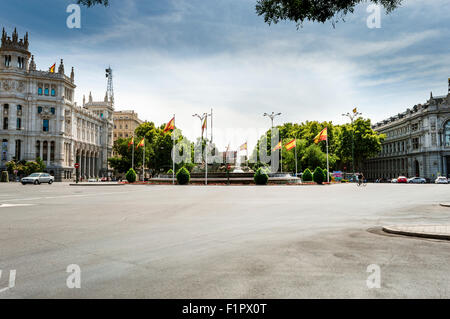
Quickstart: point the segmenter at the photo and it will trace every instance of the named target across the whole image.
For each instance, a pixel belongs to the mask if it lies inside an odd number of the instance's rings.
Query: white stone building
[[[384,178],[395,178],[402,175],[409,177],[420,176],[433,181],[439,175],[450,177],[450,78],[449,81],[449,94],[435,97],[431,94],[430,99],[424,104],[415,105],[413,108],[374,125],[374,130],[387,135],[382,145],[382,150],[379,155],[366,163],[365,176],[371,179]]]
[[[107,158],[111,156],[113,141],[112,135],[113,129],[113,116],[114,107],[113,99],[107,97],[101,102],[93,102],[90,94],[89,101],[79,108],[74,101],[74,93],[76,86],[74,80],[74,69],[72,68],[70,77],[65,75],[63,59],[55,72],[37,70],[34,58],[28,50],[29,44],[27,34],[20,40],[15,29],[10,38],[3,29],[0,51],[0,112],[1,116],[0,131],[0,169],[5,169],[5,162],[12,160],[35,160],[38,156],[44,161],[47,167],[46,171],[55,176],[56,181],[73,180],[75,176],[74,163],[80,163],[80,176],[85,178],[106,176],[108,172]]]

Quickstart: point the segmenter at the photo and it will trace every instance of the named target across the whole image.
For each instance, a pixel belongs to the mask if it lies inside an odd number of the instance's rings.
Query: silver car
[[[426,183],[426,179],[424,178],[418,177],[408,178],[408,183],[415,183],[424,184]]]
[[[42,183],[46,183],[51,184],[54,182],[54,177],[47,173],[34,173],[26,177],[22,178],[21,182],[23,185],[27,184],[31,184],[38,185]]]

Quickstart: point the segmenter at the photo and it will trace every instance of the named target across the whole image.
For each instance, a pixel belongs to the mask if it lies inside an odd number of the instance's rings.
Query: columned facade
[[[408,109],[404,112],[374,125],[373,129],[387,136],[382,145],[382,150],[378,155],[365,163],[365,175],[370,179],[391,179],[399,176],[416,177],[423,177],[431,181],[440,176],[450,177],[449,165],[450,161],[450,95],[435,97],[431,94],[430,99],[424,104],[415,105],[412,109]]]
[[[75,177],[75,163],[80,164],[83,177],[87,178],[108,176],[108,165],[107,160],[112,151],[113,141],[112,137],[114,104],[112,98],[99,102],[92,102],[92,95],[89,96],[89,103],[78,106],[74,99],[75,90],[74,69],[72,68],[70,76],[66,76],[63,59],[56,71],[37,71],[34,58],[28,50],[28,34],[21,40],[15,30],[10,38],[3,29],[0,52],[0,170],[5,170],[7,161],[35,161],[38,157],[44,162],[47,172],[55,176],[55,181],[72,181]]]

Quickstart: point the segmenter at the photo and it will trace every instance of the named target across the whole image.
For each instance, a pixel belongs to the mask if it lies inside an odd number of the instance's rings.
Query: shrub
[[[135,182],[137,177],[136,173],[133,168],[130,168],[126,174],[126,179],[129,183],[133,183]]]
[[[8,183],[9,181],[9,176],[7,171],[2,171],[1,173],[0,182],[4,183]]]
[[[185,185],[189,183],[190,179],[190,174],[188,170],[184,167],[183,167],[179,169],[176,175],[177,181],[179,185]]]
[[[172,175],[173,174],[173,170],[171,169],[169,169],[167,173],[168,175]]]
[[[317,167],[314,172],[313,175],[313,181],[317,183],[318,184],[322,184],[324,182],[325,178],[325,176],[323,170],[319,167]]]
[[[22,165],[22,169],[24,174],[27,175],[29,175],[36,172],[42,172],[41,167],[42,166],[38,163],[33,161],[30,161],[25,164],[27,165]]]
[[[268,177],[266,169],[265,169],[262,167],[261,167],[255,172],[254,176],[254,180],[257,185],[266,185],[268,182],[269,177]]]
[[[303,173],[302,176],[302,181],[309,182],[313,180],[313,176],[311,172],[308,168],[306,168]]]

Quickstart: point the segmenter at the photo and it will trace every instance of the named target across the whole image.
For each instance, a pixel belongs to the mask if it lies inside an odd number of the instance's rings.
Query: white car
[[[439,177],[435,180],[436,185],[437,184],[448,184],[448,179],[445,177],[441,176]]]
[[[415,183],[424,184],[426,183],[426,179],[425,178],[417,177],[412,177],[414,178],[410,178],[406,181],[409,183]]]
[[[51,184],[54,182],[54,177],[47,173],[34,173],[30,175],[21,179],[21,183],[24,185],[27,184],[31,184],[38,185],[42,183],[46,183]]]
[[[398,183],[398,179],[397,178],[393,178],[391,181],[391,183]]]

